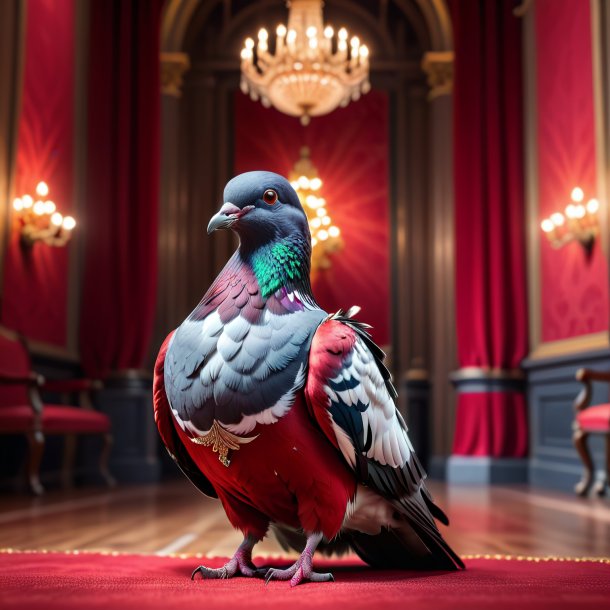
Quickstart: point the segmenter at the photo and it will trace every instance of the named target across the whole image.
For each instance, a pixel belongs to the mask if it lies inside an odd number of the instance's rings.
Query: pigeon
[[[415,454],[404,421],[394,402],[396,394],[380,348],[372,341],[368,326],[354,318],[359,308],[329,314],[316,303],[310,282],[311,239],[306,215],[291,183],[280,175],[262,170],[240,174],[226,184],[222,208],[209,220],[208,233],[227,228],[239,235],[239,246],[191,314],[164,341],[154,367],[154,415],[160,436],[173,460],[196,487],[207,496],[219,499],[232,526],[243,533],[243,541],[223,568],[197,567],[192,575],[210,579],[244,576],[299,583],[333,581],[332,573],[314,572],[313,557],[317,547],[327,553],[353,551],[372,567],[397,569],[456,570],[465,566],[440,534],[435,519],[447,525],[449,520],[432,499],[424,483],[426,475]],[[256,567],[252,560],[253,547],[272,530],[283,546],[301,553],[294,564],[284,569]]]

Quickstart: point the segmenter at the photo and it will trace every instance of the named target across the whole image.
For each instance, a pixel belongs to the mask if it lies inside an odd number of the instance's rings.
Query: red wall
[[[73,176],[74,14],[74,0],[28,0],[24,74],[15,184],[16,194],[33,193],[39,180],[46,181],[50,189],[49,198],[56,202],[59,210],[65,214],[71,210]],[[29,338],[61,346],[66,345],[67,290],[68,284],[68,248],[54,248],[39,244],[27,252],[21,249],[17,232],[13,231],[7,251],[5,261],[1,317],[2,323],[23,333]]]
[[[332,267],[317,274],[313,288],[320,305],[329,312],[356,304],[363,308],[358,318],[373,325],[373,335],[378,343],[389,343],[389,231],[388,180],[389,176],[388,101],[386,93],[373,91],[358,101],[325,116],[313,119],[308,127],[302,127],[297,119],[282,114],[273,109],[267,109],[238,92],[235,98],[235,173],[256,170],[269,170],[287,176],[298,159],[302,145],[309,146],[312,160],[323,182],[321,193],[325,198],[333,223],[340,227],[345,245],[343,250],[332,256]]]
[[[592,34],[590,2],[581,0],[538,0],[534,3],[536,29],[537,118],[539,209],[539,221],[556,211],[562,211],[569,202],[572,188],[577,185],[584,189],[587,198],[596,197],[596,155],[592,47]],[[541,314],[542,323],[541,336],[543,342],[557,340],[607,330],[609,315],[607,265],[598,241],[595,245],[592,257],[588,260],[582,247],[575,242],[555,251],[541,234],[540,267]]]

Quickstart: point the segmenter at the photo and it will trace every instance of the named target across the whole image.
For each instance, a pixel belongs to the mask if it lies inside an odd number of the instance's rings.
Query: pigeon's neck
[[[289,291],[296,290],[312,298],[309,277],[311,248],[308,242],[299,236],[291,236],[274,241],[241,253],[250,266],[258,282],[263,298],[267,298],[283,287]]]

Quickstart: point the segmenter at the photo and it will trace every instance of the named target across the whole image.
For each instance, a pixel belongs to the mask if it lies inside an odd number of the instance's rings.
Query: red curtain
[[[157,230],[160,144],[160,107],[159,40],[162,0],[135,1],[125,0],[93,0],[90,4],[90,34],[88,116],[87,200],[83,228],[86,232],[80,338],[83,365],[89,375],[104,375],[111,371],[141,367],[147,354],[154,319],[157,269]]]
[[[521,53],[521,20],[512,14],[516,3],[511,0],[455,0],[452,4],[455,51],[454,82],[454,167],[456,242],[456,305],[458,356],[461,367],[480,367],[484,369],[515,369],[527,353],[527,309],[524,232],[523,136]],[[523,394],[500,387],[491,392],[459,392],[454,455],[523,456],[527,449],[527,428],[526,407]]]
[[[27,193],[34,195],[37,183],[42,180],[49,184],[49,195],[63,215],[72,214],[74,173],[74,77],[75,49],[74,38],[75,0],[31,0],[24,2],[5,3],[0,1],[2,14],[13,6],[22,5],[25,21],[23,48],[23,87],[19,96],[17,82],[14,87],[0,88],[1,106],[11,107],[20,97],[20,107],[13,110],[18,117],[16,159],[12,197]],[[10,222],[4,261],[1,314],[2,324],[18,331],[28,338],[64,348],[67,342],[69,251],[75,247],[73,243],[61,249],[39,244],[25,251],[21,246],[19,230]],[[8,199],[1,202],[0,207],[10,220]],[[0,27],[14,28],[15,19]],[[18,39],[21,34],[17,28],[12,34]],[[3,56],[0,61],[14,61]],[[80,225],[75,231],[75,236],[80,234]],[[11,73],[16,64],[11,63]]]

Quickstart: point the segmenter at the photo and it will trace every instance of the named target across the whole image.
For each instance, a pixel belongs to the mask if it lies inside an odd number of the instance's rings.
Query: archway
[[[444,0],[325,1],[325,18],[360,34],[371,47],[371,85],[389,92],[392,132],[389,154],[390,165],[392,337],[391,366],[401,394],[400,408],[420,433],[415,441],[423,455],[447,455],[450,451],[454,417],[453,395],[448,383],[448,373],[455,368],[455,345],[453,317],[453,240],[451,158],[451,98],[434,93],[450,91],[452,34],[449,14]],[[216,209],[226,180],[232,175],[232,96],[239,83],[239,51],[244,38],[260,27],[285,21],[286,11],[280,0],[261,0],[255,3],[233,0],[169,0],[162,27],[162,50],[179,79],[188,59],[189,70],[184,73],[181,97],[163,96],[163,148],[160,247],[160,282],[158,327],[165,330],[179,323],[201,296],[202,286],[209,285],[235,246],[229,234],[210,242],[202,238],[206,221]],[[429,420],[435,421],[433,439],[426,431]]]

